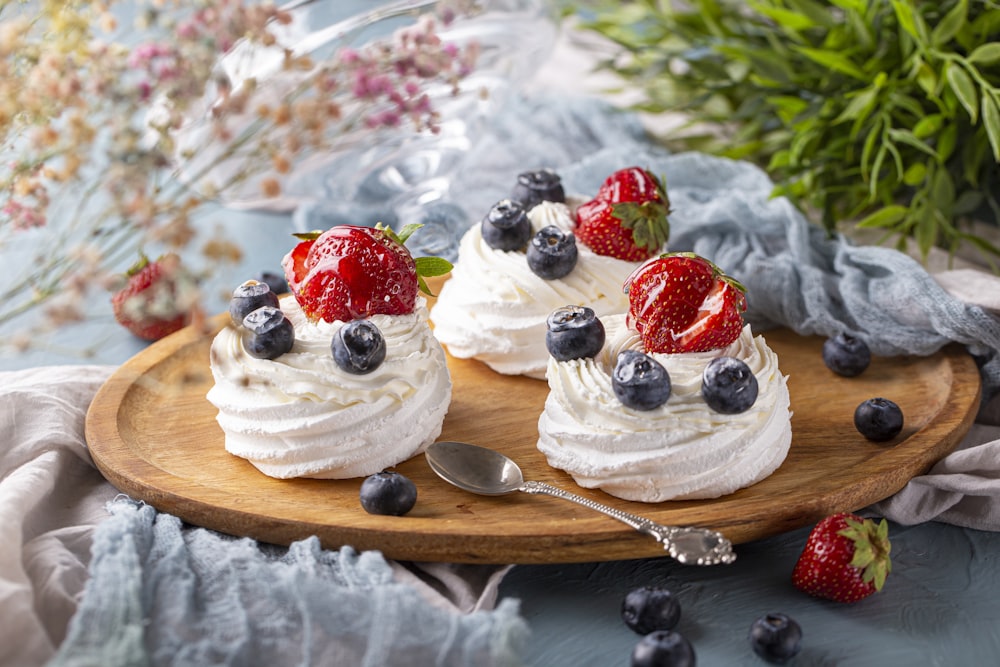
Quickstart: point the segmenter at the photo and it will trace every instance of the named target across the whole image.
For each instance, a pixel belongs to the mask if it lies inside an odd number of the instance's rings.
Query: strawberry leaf
[[[452,270],[453,266],[449,261],[442,258],[434,257],[419,257],[414,259],[417,274],[418,284],[420,291],[430,296],[435,296],[428,286],[424,278],[444,275],[448,273]]]
[[[452,263],[442,258],[429,256],[415,258],[414,261],[418,275],[425,277],[434,277],[444,275],[451,271],[453,267]]]
[[[308,232],[298,232],[291,234],[296,238],[302,241],[316,240],[324,232],[321,230],[315,230]]]

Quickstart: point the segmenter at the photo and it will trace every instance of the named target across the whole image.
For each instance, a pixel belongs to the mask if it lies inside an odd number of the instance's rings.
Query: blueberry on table
[[[637,643],[633,650],[630,663],[631,667],[693,667],[697,664],[694,650],[689,641],[682,635],[671,630],[659,630],[648,634]]]
[[[758,381],[749,366],[741,360],[733,357],[724,356],[715,358],[708,364],[703,372],[702,396],[710,408],[722,414],[739,414],[750,408],[756,401],[758,394]]]
[[[242,325],[244,319],[247,315],[261,307],[268,306],[276,308],[280,305],[277,294],[273,292],[267,283],[255,280],[247,280],[233,291],[229,304],[229,313],[234,324]]]
[[[294,328],[291,322],[278,307],[263,306],[251,312],[244,318],[242,323],[245,330],[242,338],[244,348],[252,357],[273,360],[290,351],[294,343]]]
[[[504,251],[515,251],[523,249],[531,236],[531,225],[524,209],[520,203],[509,199],[505,199],[494,204],[481,223],[481,230],[484,241],[491,248]]]
[[[550,169],[539,169],[519,174],[510,198],[522,204],[523,208],[527,211],[543,201],[550,201],[560,203],[565,203],[565,195],[560,176]]]
[[[799,624],[793,619],[782,613],[770,613],[755,620],[749,630],[748,638],[754,652],[766,661],[773,663],[785,663],[799,653],[801,649],[802,630]]]
[[[562,278],[569,274],[575,268],[578,258],[578,251],[575,236],[570,232],[564,230],[554,225],[549,225],[538,231],[531,239],[526,252],[527,263],[532,272],[543,279],[550,280]]]
[[[415,504],[417,496],[417,489],[412,480],[398,472],[392,471],[382,471],[366,478],[362,483],[360,489],[360,502],[364,510],[370,514],[381,515],[401,516],[409,512]]]
[[[867,344],[861,339],[845,333],[841,333],[836,336],[828,339],[823,343],[822,354],[823,360],[827,367],[835,373],[845,377],[853,377],[861,374],[869,365],[871,361],[871,353]]]
[[[667,588],[655,586],[644,586],[630,591],[624,598],[621,609],[621,617],[628,627],[638,634],[645,635],[658,630],[672,630],[679,621],[681,613],[680,604]]]
[[[645,353],[634,350],[624,350],[619,354],[612,375],[612,390],[621,403],[630,408],[642,411],[652,410],[662,405],[669,399],[671,392],[671,384],[668,372],[660,363]]]
[[[903,425],[903,415],[899,406],[893,401],[879,397],[868,399],[859,404],[855,411],[854,418],[855,427],[866,439],[878,442],[890,441],[901,432]]]
[[[349,373],[358,375],[370,373],[380,366],[386,355],[386,343],[383,335],[377,326],[368,319],[353,321],[343,326],[335,333],[331,342],[331,349],[334,360],[339,367]]]
[[[571,305],[555,309],[547,319],[546,346],[551,356],[558,361],[595,357],[603,347],[605,340],[605,328],[592,309],[588,307]]]

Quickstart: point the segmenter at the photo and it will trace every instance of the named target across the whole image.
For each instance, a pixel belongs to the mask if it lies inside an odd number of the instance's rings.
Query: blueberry
[[[801,648],[802,630],[798,623],[783,613],[770,613],[755,620],[750,628],[748,638],[755,653],[766,661],[774,663],[782,663],[786,662],[798,654]]]
[[[263,306],[249,313],[243,320],[242,324],[246,330],[243,336],[243,344],[248,354],[254,357],[272,360],[291,350],[294,342],[294,329],[292,323],[279,308],[268,306]]]
[[[597,317],[591,308],[580,306],[567,306],[554,310],[547,319],[546,345],[550,354],[558,361],[595,357],[603,347],[605,339],[605,330],[603,324]]]
[[[376,325],[368,319],[353,321],[343,326],[334,334],[331,344],[331,349],[334,360],[340,368],[349,373],[360,375],[372,372],[384,361],[386,354],[386,345],[384,337]]]
[[[903,426],[903,414],[898,405],[892,401],[884,398],[877,397],[863,401],[856,409],[854,416],[854,423],[857,430],[867,439],[879,442],[891,440],[899,434]]]
[[[569,274],[577,264],[578,254],[576,240],[573,234],[554,225],[550,225],[543,228],[532,237],[526,251],[527,263],[533,273],[546,280],[559,279]]]
[[[871,361],[871,353],[867,345],[863,340],[845,333],[841,333],[836,336],[825,341],[822,350],[823,361],[829,369],[841,376],[852,377],[859,375],[868,367]]]
[[[289,292],[289,287],[285,276],[279,273],[264,271],[259,274],[257,280],[267,284],[273,293],[280,295]]]
[[[671,384],[669,374],[661,364],[647,354],[634,350],[625,350],[619,354],[612,376],[612,390],[621,403],[630,408],[643,411],[652,410],[662,405],[669,399],[671,392]]]
[[[520,203],[507,198],[496,203],[482,220],[481,227],[483,239],[490,247],[498,250],[509,251],[522,250],[531,236],[531,225],[524,209]]]
[[[645,635],[658,630],[672,630],[677,624],[680,618],[681,610],[679,603],[667,588],[652,586],[646,586],[634,589],[625,596],[621,609],[621,616],[628,627],[638,634]]]
[[[370,514],[400,516],[409,512],[415,504],[417,496],[417,489],[412,480],[395,471],[382,471],[366,478],[362,483],[360,489],[360,502],[364,510]]]
[[[539,169],[519,174],[510,198],[521,203],[525,211],[529,211],[535,206],[543,201],[550,201],[560,203],[565,203],[565,193],[559,175],[549,169]]]
[[[724,356],[713,359],[706,367],[703,373],[702,395],[708,406],[717,412],[725,414],[736,414],[744,412],[754,404],[758,395],[758,381],[746,362],[732,357]]]
[[[659,630],[648,634],[639,641],[634,648],[631,657],[631,667],[694,667],[696,663],[696,658],[693,647],[687,639],[678,633],[670,630]]]
[[[272,291],[267,283],[249,279],[234,290],[229,303],[229,313],[234,324],[241,325],[245,317],[256,309],[265,306],[277,308],[279,304],[277,295]]]

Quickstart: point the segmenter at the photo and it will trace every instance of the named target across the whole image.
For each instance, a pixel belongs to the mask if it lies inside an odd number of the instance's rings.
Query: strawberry
[[[708,351],[725,347],[738,338],[743,327],[742,313],[746,309],[745,288],[737,281],[723,274],[719,268],[707,260],[692,253],[672,253],[663,255],[642,265],[627,278],[624,286],[629,298],[628,322],[640,333],[646,351],[671,353]]]
[[[594,199],[581,205],[576,212],[577,221],[576,236],[597,254],[632,261],[643,261],[653,256],[663,248],[669,238],[669,202],[661,180],[640,167],[630,167],[615,172],[605,180]]]
[[[399,315],[413,312],[418,289],[430,293],[422,277],[447,273],[452,267],[446,260],[428,257],[414,259],[404,245],[405,241],[421,225],[408,225],[397,235],[392,229],[378,225],[374,228],[345,225],[338,225],[323,233],[314,232],[297,236],[302,240],[287,254],[282,263],[290,289],[306,316],[311,320],[348,321],[365,318],[375,314]]]
[[[882,589],[891,568],[888,527],[884,518],[877,526],[871,519],[864,519],[854,514],[845,512],[826,517],[815,526],[808,537],[804,548],[793,570],[792,581],[797,588],[811,595],[839,602],[854,602],[865,598]]]
[[[184,327],[190,318],[196,297],[196,288],[194,279],[181,265],[180,257],[169,252],[152,262],[144,254],[124,275],[125,284],[112,297],[113,312],[117,321],[135,335],[146,340],[157,340]]]

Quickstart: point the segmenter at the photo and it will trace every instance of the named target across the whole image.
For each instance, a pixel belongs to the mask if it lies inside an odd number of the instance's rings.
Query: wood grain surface
[[[189,327],[148,347],[117,370],[95,397],[86,420],[87,441],[97,467],[119,490],[193,524],[283,545],[316,534],[324,546],[379,550],[394,559],[478,563],[542,563],[606,561],[665,555],[658,542],[600,514],[557,498],[519,494],[481,498],[454,488],[436,477],[420,455],[396,467],[418,484],[416,507],[404,517],[369,516],[358,504],[359,480],[277,480],[265,476],[245,461],[226,453],[213,406],[204,397],[213,382],[208,363],[211,339],[229,318],[221,314],[201,329]],[[700,525],[720,530],[737,545],[803,526],[836,511],[857,509],[889,496],[954,448],[972,423],[979,402],[980,378],[972,358],[956,345],[929,357],[878,358],[860,378],[840,378],[826,369],[821,360],[822,339],[779,330],[765,334],[790,379],[793,439],[788,458],[772,476],[752,487],[716,500],[636,504],[576,486],[567,474],[549,467],[535,447],[538,418],[547,393],[546,382],[497,374],[478,362],[449,358],[455,393],[440,439],[467,441],[499,449],[520,463],[527,478],[548,482],[668,525]],[[904,433],[887,445],[868,442],[853,429],[853,412],[858,402],[877,395],[897,401],[905,415]]]

